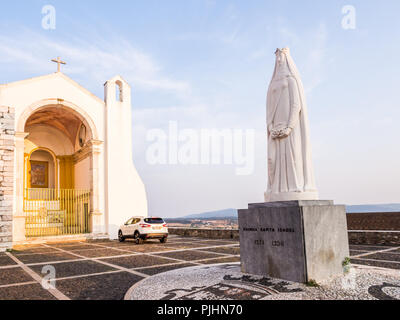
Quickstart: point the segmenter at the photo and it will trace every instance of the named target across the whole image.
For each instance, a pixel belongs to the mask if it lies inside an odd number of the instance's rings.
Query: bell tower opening
[[[116,86],[116,101],[119,102],[124,102],[123,91],[123,85],[121,81],[119,80],[118,80],[114,83],[116,84],[115,88]]]

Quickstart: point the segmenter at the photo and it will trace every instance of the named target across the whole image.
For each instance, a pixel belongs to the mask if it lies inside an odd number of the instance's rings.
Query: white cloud
[[[0,36],[0,61],[11,63],[22,70],[29,70],[40,74],[53,72],[56,68],[50,64],[49,59],[61,56],[69,65],[63,69],[67,74],[76,75],[86,80],[102,83],[116,74],[119,73],[135,86],[143,90],[164,90],[177,95],[184,95],[190,93],[191,87],[188,82],[175,80],[165,75],[161,67],[151,56],[140,50],[123,38],[116,38],[107,41],[86,36],[85,38],[72,38],[68,40],[54,40],[41,34],[24,30],[17,35]]]

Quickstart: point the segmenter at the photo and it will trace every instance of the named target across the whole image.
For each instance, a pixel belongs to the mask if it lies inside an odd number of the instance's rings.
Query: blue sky
[[[246,207],[248,202],[262,202],[266,184],[265,99],[274,64],[275,48],[289,46],[302,76],[308,101],[316,178],[321,198],[349,204],[399,202],[400,176],[399,162],[400,150],[398,79],[400,68],[397,58],[400,54],[400,21],[397,16],[400,11],[400,1],[355,1],[263,1],[183,0],[153,1],[56,1],[18,0],[13,2],[3,1],[0,13],[0,84],[54,72],[56,67],[48,60],[60,56],[69,63],[62,71],[102,98],[104,81],[120,73],[133,87],[134,162],[147,187],[150,213],[155,215],[176,216],[210,210]],[[145,156],[148,145],[145,134],[152,128],[166,129],[170,120],[177,121],[182,128],[239,128],[256,130],[255,171],[249,176],[237,176],[231,166],[149,166]],[[44,30],[41,26],[42,6],[52,4],[57,11],[56,30]],[[356,30],[342,29],[342,7],[351,4],[356,8]]]

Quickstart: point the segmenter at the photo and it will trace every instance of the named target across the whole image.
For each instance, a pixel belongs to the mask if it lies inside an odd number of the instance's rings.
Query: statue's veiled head
[[[278,48],[275,53],[276,57],[276,70],[275,75],[278,74],[281,76],[284,75],[289,75],[291,74],[288,64],[287,58],[290,53],[290,52],[289,48],[281,48],[283,49]]]
[[[275,55],[278,57],[283,57],[290,54],[290,50],[287,46],[286,48],[277,48],[275,52]]]

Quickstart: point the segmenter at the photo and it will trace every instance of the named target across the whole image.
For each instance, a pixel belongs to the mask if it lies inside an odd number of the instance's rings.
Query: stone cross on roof
[[[57,59],[53,59],[50,61],[57,63],[58,65],[57,72],[60,72],[61,70],[61,64],[66,65],[66,62],[62,61],[59,56]]]

